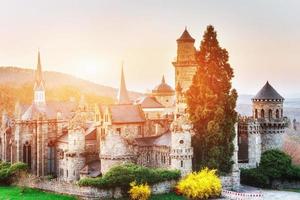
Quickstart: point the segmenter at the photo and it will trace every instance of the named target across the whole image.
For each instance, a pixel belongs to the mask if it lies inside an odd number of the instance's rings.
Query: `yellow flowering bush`
[[[222,187],[220,178],[216,175],[216,170],[209,170],[208,168],[204,168],[199,172],[195,172],[191,173],[177,183],[176,190],[180,193],[186,197],[190,199],[207,199],[211,197],[215,197],[220,196]]]
[[[143,184],[137,185],[136,182],[131,182],[133,183],[130,183],[131,188],[128,193],[130,194],[130,198],[133,200],[148,200],[151,194],[151,190],[148,184]]]

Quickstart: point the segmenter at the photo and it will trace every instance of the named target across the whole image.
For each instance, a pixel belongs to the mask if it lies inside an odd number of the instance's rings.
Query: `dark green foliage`
[[[268,187],[269,182],[269,178],[265,175],[264,174],[259,168],[256,168],[252,169],[241,169],[241,183],[244,184],[257,187],[264,188]]]
[[[291,168],[292,164],[291,157],[285,153],[279,150],[274,150],[276,149],[267,151],[262,154],[260,163],[259,167],[264,173],[267,176],[271,179],[277,179],[284,178],[288,169]]]
[[[0,164],[0,184],[9,184],[14,176],[18,174],[19,172],[26,171],[27,169],[27,165],[23,163],[16,163],[11,165],[10,163],[2,162]]]
[[[231,82],[233,76],[233,70],[228,62],[228,58],[229,58],[227,50],[220,47],[217,38],[217,34],[213,26],[208,26],[202,40],[199,53],[196,55],[199,67],[195,75],[191,86],[186,94],[189,115],[194,127],[196,133],[192,140],[194,151],[194,161],[193,165],[196,171],[206,166],[217,169],[222,172],[230,172],[233,163],[231,159],[234,147],[232,142],[235,136],[234,125],[236,123],[237,115],[235,110],[237,97],[237,93],[235,89],[232,89]]]
[[[291,181],[295,181],[300,180],[300,167],[294,166],[292,164],[290,156],[279,150],[274,149],[270,150],[264,152],[261,157],[261,161],[258,167],[253,169],[241,169],[241,183],[248,185],[265,188],[268,188],[272,186],[272,180],[279,180],[283,181],[286,180]]]
[[[110,188],[115,187],[128,188],[130,183],[134,181],[138,183],[143,183],[154,184],[163,181],[171,180],[175,180],[180,177],[180,173],[178,170],[174,170],[154,169],[140,166],[132,164],[126,164],[117,166],[110,169],[103,177],[97,178],[83,178],[77,183],[81,186],[92,186],[102,188]]]

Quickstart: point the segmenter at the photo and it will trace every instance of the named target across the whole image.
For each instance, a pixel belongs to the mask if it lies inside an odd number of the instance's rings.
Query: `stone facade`
[[[24,177],[15,184],[19,186],[23,186],[40,189],[42,190],[55,192],[58,193],[72,195],[79,197],[81,199],[87,199],[91,200],[102,199],[111,199],[111,198],[115,199],[123,197],[123,191],[119,188],[102,189],[94,187],[80,187],[74,183],[70,183],[57,179],[47,180],[33,176]],[[150,186],[152,194],[159,194],[166,193],[170,192],[176,183],[176,181],[165,181]]]
[[[240,167],[247,168],[253,168],[257,166],[260,162],[260,158],[262,153],[267,150],[274,149],[281,149],[283,142],[283,135],[285,131],[285,127],[287,126],[287,119],[283,115],[283,103],[284,99],[279,95],[271,85],[267,82],[265,85],[252,100],[253,104],[252,106],[253,114],[251,117],[241,116],[239,117],[238,128],[239,157]]]

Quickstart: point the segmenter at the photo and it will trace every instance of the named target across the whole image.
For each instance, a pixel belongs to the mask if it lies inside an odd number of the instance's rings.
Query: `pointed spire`
[[[122,64],[121,75],[120,86],[118,94],[118,104],[131,104],[128,94],[128,92],[126,86],[124,75],[123,66],[123,62]]]
[[[38,57],[37,64],[36,75],[35,73],[36,77],[36,80],[35,80],[38,85],[43,81],[42,73],[42,69],[40,56],[40,52],[38,49]]]
[[[165,78],[163,74],[162,81],[160,82],[165,83]]]

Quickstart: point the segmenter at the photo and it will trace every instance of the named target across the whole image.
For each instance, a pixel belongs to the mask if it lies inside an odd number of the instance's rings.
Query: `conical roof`
[[[191,37],[191,36],[187,30],[186,27],[184,31],[182,34],[178,40],[177,38],[177,41],[184,42],[195,42],[195,39]]]
[[[285,99],[269,84],[268,80],[266,83],[258,93],[254,96],[252,100],[278,100],[282,101]]]
[[[123,69],[123,65],[121,71],[120,89],[119,87],[118,98],[118,104],[131,104],[131,101],[130,101],[126,86],[124,75]]]

